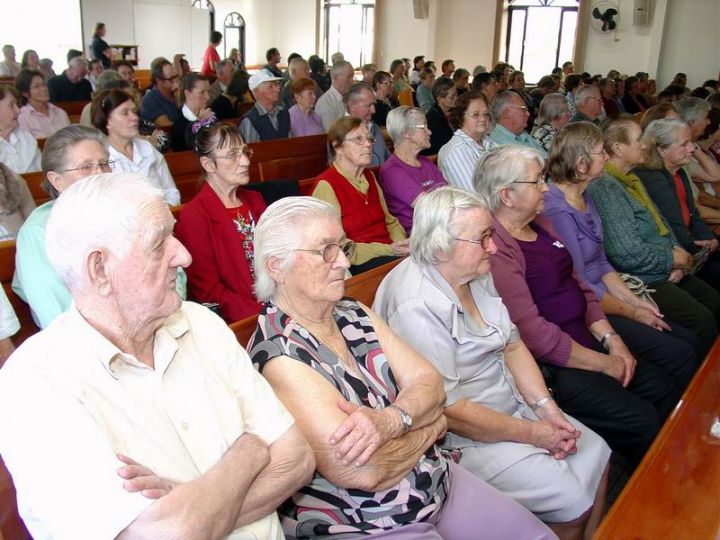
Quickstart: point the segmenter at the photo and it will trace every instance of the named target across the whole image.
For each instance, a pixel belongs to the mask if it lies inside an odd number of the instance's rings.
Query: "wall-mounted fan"
[[[594,30],[600,33],[607,33],[616,29],[619,18],[619,9],[617,3],[602,0],[594,3],[591,13],[591,25]]]

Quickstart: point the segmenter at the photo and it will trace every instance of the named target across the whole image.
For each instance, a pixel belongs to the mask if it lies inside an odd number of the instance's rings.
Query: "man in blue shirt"
[[[140,114],[144,121],[153,122],[156,126],[165,126],[172,125],[181,112],[176,103],[175,93],[179,87],[180,77],[176,72],[171,62],[161,57],[155,59],[151,64],[151,79],[153,86],[145,95],[142,100]]]
[[[513,91],[503,91],[496,95],[492,103],[491,112],[496,125],[491,132],[490,137],[497,145],[518,144],[535,148],[547,159],[547,153],[532,136],[527,133],[525,129],[529,116],[528,108],[520,95]]]

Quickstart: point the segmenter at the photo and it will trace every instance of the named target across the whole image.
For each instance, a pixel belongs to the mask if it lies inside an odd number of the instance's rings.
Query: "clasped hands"
[[[536,411],[540,419],[532,422],[531,442],[534,446],[546,449],[552,458],[560,460],[577,452],[577,440],[581,434],[567,419],[555,402],[551,402]]]

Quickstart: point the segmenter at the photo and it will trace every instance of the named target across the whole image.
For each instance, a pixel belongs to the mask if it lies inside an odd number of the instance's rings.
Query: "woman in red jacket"
[[[207,180],[193,199],[183,207],[179,214],[175,231],[178,238],[194,257],[191,266],[187,268],[189,297],[198,302],[219,304],[222,316],[229,324],[258,313],[260,308],[253,291],[254,228],[266,206],[261,194],[241,188],[249,182],[250,151],[233,125],[220,123],[201,129],[197,134],[195,146]]]

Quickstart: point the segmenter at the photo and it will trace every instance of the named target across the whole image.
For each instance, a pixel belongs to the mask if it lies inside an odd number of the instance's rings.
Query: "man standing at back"
[[[318,100],[315,107],[315,111],[320,117],[322,121],[323,127],[327,132],[334,121],[346,114],[346,107],[344,101],[344,96],[349,90],[353,83],[353,76],[354,72],[351,63],[341,60],[332,65],[330,72],[331,78],[331,87]]]
[[[90,101],[92,92],[92,85],[85,77],[87,73],[87,64],[85,59],[81,57],[75,57],[70,60],[67,69],[60,75],[51,78],[48,82],[48,89],[51,102],[78,101]]]
[[[0,371],[0,451],[16,485],[21,516],[34,538],[178,538],[283,539],[275,509],[309,479],[315,466],[311,449],[285,408],[253,366],[231,331],[222,320],[201,305],[181,302],[174,285],[178,267],[190,265],[190,254],[172,234],[174,220],[160,192],[136,175],[116,173],[91,177],[68,188],[57,202],[47,225],[48,256],[72,293],[74,305],[45,330],[27,340]]]
[[[245,114],[239,126],[239,130],[246,143],[284,138],[288,138],[290,134],[290,117],[288,111],[280,105],[280,82],[283,78],[274,76],[266,70],[261,69],[249,78],[248,85],[255,99],[254,107]]]

